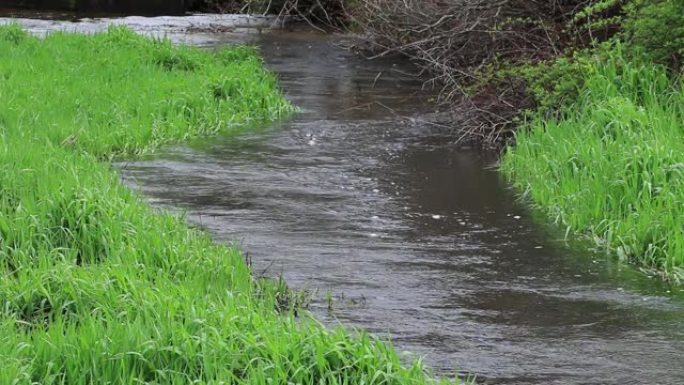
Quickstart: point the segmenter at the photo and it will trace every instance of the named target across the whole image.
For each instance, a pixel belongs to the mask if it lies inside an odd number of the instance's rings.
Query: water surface
[[[378,334],[390,336],[398,348],[425,357],[426,364],[443,374],[453,374],[455,369],[478,374],[484,382],[507,384],[684,384],[683,353],[684,310],[680,301],[669,298],[666,287],[650,279],[620,271],[599,256],[573,255],[535,224],[495,169],[496,155],[454,145],[450,130],[424,122],[432,113],[429,100],[435,95],[407,73],[414,71],[397,58],[368,62],[334,46],[335,40],[305,33],[279,32],[261,37],[259,41],[269,66],[279,74],[288,97],[304,111],[295,118],[270,129],[233,138],[215,138],[191,145],[169,149],[155,159],[127,166],[124,175],[158,205],[187,210],[190,220],[207,228],[221,242],[237,241],[250,255],[257,273],[283,275],[294,288],[315,290],[319,299],[312,309],[326,323],[359,326]],[[334,299],[331,311],[323,299],[328,294]]]
[[[399,350],[423,357],[428,366],[444,376],[462,372],[476,373],[483,383],[498,384],[684,384],[684,304],[661,282],[617,267],[600,256],[568,251],[563,243],[536,224],[495,169],[496,155],[453,144],[451,130],[430,123],[434,93],[409,74],[415,69],[395,57],[369,62],[336,46],[340,39],[307,32],[252,32],[241,35],[226,33],[180,34],[178,40],[209,46],[244,39],[260,45],[269,67],[279,74],[286,94],[303,111],[290,120],[239,137],[214,138],[162,150],[154,159],[120,165],[126,182],[140,190],[156,206],[186,212],[189,220],[208,229],[218,242],[237,242],[250,255],[256,273],[274,276],[282,274],[291,286],[316,292],[312,310],[325,324],[361,327],[392,339]],[[329,310],[325,296],[334,298]]]

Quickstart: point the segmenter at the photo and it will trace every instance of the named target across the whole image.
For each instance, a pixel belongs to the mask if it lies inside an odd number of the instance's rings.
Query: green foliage
[[[536,104],[536,113],[547,116],[551,114],[561,113],[576,102],[585,81],[602,63],[608,60],[615,46],[619,45],[623,56],[620,60],[632,60],[645,54],[652,60],[675,67],[679,67],[684,49],[684,2],[663,0],[602,0],[591,3],[577,12],[572,19],[570,28],[575,28],[579,31],[594,33],[598,30],[611,26],[620,26],[622,32],[601,43],[594,41],[588,48],[582,49],[571,47],[568,52],[548,60],[526,64],[516,64],[505,66],[496,73],[495,79],[500,82],[506,79],[515,78],[524,80],[528,93],[533,97]],[[484,79],[485,83],[491,81],[490,77]]]
[[[591,50],[577,50],[570,56],[561,56],[540,62],[488,65],[477,74],[478,81],[467,89],[470,95],[475,95],[482,90],[493,85],[501,90],[521,85],[526,95],[532,98],[534,108],[530,110],[519,111],[519,115],[526,115],[554,116],[562,113],[576,102],[582,88],[586,75],[595,69],[595,65],[605,56],[605,51],[610,49],[611,43],[606,43]],[[520,116],[515,119],[519,121]]]
[[[295,318],[295,308],[306,298],[289,293],[284,285],[254,280],[238,249],[215,245],[206,234],[188,227],[182,218],[155,212],[121,184],[111,167],[96,160],[149,151],[162,143],[221,132],[234,132],[238,125],[276,119],[293,110],[277,89],[274,76],[264,70],[252,49],[232,48],[217,52],[171,46],[167,41],[151,41],[119,28],[92,37],[58,33],[41,40],[25,35],[14,26],[0,27],[0,182],[0,384],[87,385],[94,384],[431,384],[419,362],[405,368],[392,347],[364,334],[354,335],[342,330],[329,331],[308,317]]]
[[[626,8],[629,17],[625,23],[625,32],[630,43],[642,48],[655,60],[677,68],[681,66],[684,55],[684,3],[680,0],[632,0]]]
[[[684,2],[677,0],[599,0],[593,2],[578,11],[572,18],[571,27],[591,33],[607,28],[615,27],[621,31],[620,39],[628,43],[631,49],[642,49],[650,55],[653,60],[675,67],[679,67],[684,53]]]
[[[625,18],[621,8],[630,0],[594,0],[584,7],[579,9],[571,18],[569,28],[578,30],[575,32],[588,32],[592,34],[598,31],[604,30],[613,26],[620,26]]]
[[[596,17],[602,13],[611,9],[615,7],[625,3],[625,0],[599,0],[591,2],[586,6],[582,8],[574,15],[572,19],[574,22],[578,22],[584,19],[591,19]]]
[[[25,40],[28,36],[27,32],[25,31],[18,25],[10,24],[12,25],[7,26],[4,28],[0,29],[0,41],[3,41],[17,45]]]
[[[651,64],[648,58],[635,56],[619,44],[615,44],[601,59],[593,61],[591,70],[586,71],[578,101],[561,117],[548,119],[538,116],[518,134],[516,147],[509,149],[502,162],[502,168],[531,201],[547,212],[559,223],[594,240],[608,252],[638,266],[662,272],[666,277],[681,281],[684,277],[684,142],[684,90],[671,85],[665,68]]]
[[[537,107],[536,112],[545,115],[551,113],[561,112],[576,101],[583,83],[584,75],[593,68],[594,58],[587,51],[577,52],[571,57],[559,57],[548,61],[532,64],[515,66],[501,73],[506,77],[519,77],[527,83],[527,90],[535,100]]]

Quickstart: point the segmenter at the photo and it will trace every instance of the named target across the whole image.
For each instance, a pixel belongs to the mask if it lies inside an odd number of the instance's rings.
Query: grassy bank
[[[618,42],[585,60],[576,102],[554,118],[537,115],[518,133],[517,142],[503,157],[502,168],[531,202],[548,213],[557,222],[571,231],[586,235],[612,255],[617,255],[620,259],[679,281],[684,278],[684,94],[679,80],[672,80],[668,68],[653,63],[648,56]]]
[[[214,244],[205,234],[189,228],[181,218],[153,211],[119,183],[117,175],[105,161],[114,156],[130,156],[149,151],[163,143],[201,135],[230,132],[256,122],[277,119],[292,110],[276,88],[276,82],[251,49],[235,47],[213,53],[147,40],[121,28],[90,37],[56,33],[43,40],[28,36],[16,26],[0,27],[0,202],[0,384],[289,384],[432,384],[418,362],[408,368],[401,365],[393,348],[362,334],[353,336],[341,330],[328,331],[309,318],[298,319],[283,301],[284,290],[276,285],[255,282],[239,251]]]

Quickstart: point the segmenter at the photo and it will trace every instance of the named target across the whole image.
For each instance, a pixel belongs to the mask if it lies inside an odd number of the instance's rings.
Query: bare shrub
[[[537,62],[559,56],[570,46],[581,46],[596,37],[596,32],[578,27],[584,21],[573,19],[578,12],[597,2],[592,0],[356,0],[351,10],[353,22],[378,57],[393,52],[401,52],[415,59],[427,73],[431,74],[431,81],[442,87],[442,101],[451,105],[462,119],[458,123],[466,132],[460,137],[476,137],[490,144],[497,143],[509,133],[512,120],[522,112],[534,106],[534,100],[526,91],[525,83],[517,78],[487,82],[485,77],[502,64]],[[601,9],[604,14],[612,9]],[[609,25],[603,25],[603,29],[608,30]]]

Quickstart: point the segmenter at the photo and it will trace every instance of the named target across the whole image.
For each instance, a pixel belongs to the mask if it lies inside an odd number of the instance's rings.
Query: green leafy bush
[[[628,15],[624,25],[625,33],[630,43],[645,50],[655,61],[667,64],[675,68],[681,67],[684,54],[684,1],[678,0],[633,0],[625,7]]]
[[[536,106],[535,112],[545,116],[562,111],[576,102],[586,79],[603,63],[612,60],[620,60],[624,61],[649,59],[676,69],[680,67],[684,51],[684,1],[672,0],[600,0],[580,9],[569,23],[568,28],[574,29],[576,34],[587,33],[592,36],[599,30],[617,25],[622,31],[603,42],[595,38],[588,48],[571,47],[563,54],[551,59],[534,63],[503,66],[494,77],[484,77],[483,83],[494,80],[501,82],[506,79],[517,78],[525,82],[528,92],[532,97]],[[620,46],[619,58],[613,55],[616,45]]]
[[[577,98],[583,83],[583,77],[586,72],[591,70],[592,56],[586,52],[577,52],[573,57],[561,57],[548,61],[531,65],[520,66],[511,71],[527,81],[528,92],[533,96],[538,107],[538,111],[547,114],[562,110],[573,103]]]

